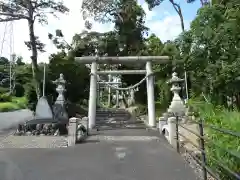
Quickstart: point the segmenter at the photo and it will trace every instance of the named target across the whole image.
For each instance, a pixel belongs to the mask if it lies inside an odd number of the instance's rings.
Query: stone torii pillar
[[[119,108],[119,90],[116,90],[116,107]],[[116,79],[117,83],[120,83],[115,86],[117,86],[118,89],[119,85],[120,84],[121,84],[121,78],[117,77]]]
[[[108,87],[108,107],[112,106],[111,105],[111,98],[112,100],[111,96],[112,90],[111,92],[111,87]],[[112,76],[110,73],[108,76],[108,82],[112,82]]]
[[[153,128],[156,124],[155,110],[154,91],[154,78],[152,72],[152,62],[157,62],[158,64],[163,63],[170,62],[168,56],[137,56],[115,57],[101,57],[91,56],[87,56],[85,57],[76,57],[75,60],[80,63],[85,64],[92,64],[91,67],[90,94],[89,92],[89,109],[88,113],[89,121],[89,129],[91,129],[95,127],[96,114],[96,110],[97,80],[97,75],[100,74],[144,74],[148,75],[147,79],[148,113],[148,125]],[[146,70],[132,70],[112,71],[97,71],[97,64],[124,64],[126,63],[138,64],[141,63],[146,63]]]
[[[88,124],[88,128],[91,129],[95,126],[96,111],[97,95],[97,67],[97,63],[93,61],[91,65],[91,72],[90,85],[89,98],[89,102],[88,107],[89,105],[88,112],[88,117],[89,119]]]
[[[149,126],[154,127],[156,126],[156,122],[155,107],[154,89],[154,78],[152,69],[152,65],[151,61],[147,61],[146,64],[146,75],[148,76],[146,80],[147,86],[147,95],[148,99],[147,97],[148,107],[148,114]]]

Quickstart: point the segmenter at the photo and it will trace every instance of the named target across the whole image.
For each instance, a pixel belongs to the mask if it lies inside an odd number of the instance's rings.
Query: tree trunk
[[[36,39],[34,31],[34,26],[33,13],[33,9],[31,4],[30,3],[29,14],[28,24],[29,28],[29,33],[31,48],[32,54],[31,58],[32,62],[32,71],[33,79],[35,84],[35,88],[37,96],[38,100],[39,99],[41,95],[40,86],[39,74],[39,70],[37,62],[37,50]]]
[[[180,5],[174,2],[174,0],[169,0],[171,4],[172,4],[180,19],[181,27],[183,33],[185,30],[184,20],[182,12],[181,7]],[[185,93],[187,101],[189,97],[190,97],[189,94],[189,87],[188,83],[189,85],[191,82],[190,76],[189,78],[187,75],[186,69],[184,73],[185,75]]]
[[[181,27],[182,31],[185,31],[184,22],[184,20],[180,5],[174,2],[174,0],[169,0],[169,1],[173,6],[175,10],[179,16],[181,24]]]

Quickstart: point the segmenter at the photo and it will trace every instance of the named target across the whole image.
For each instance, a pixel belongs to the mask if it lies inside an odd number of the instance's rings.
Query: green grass
[[[230,180],[237,179],[232,176],[223,168],[219,164],[216,160],[220,162],[225,166],[238,174],[240,171],[240,159],[233,156],[229,153],[224,150],[225,149],[239,155],[240,157],[240,138],[208,128],[204,128],[205,132],[207,135],[207,137],[210,141],[206,145],[207,158],[209,166],[215,170],[215,172],[219,174],[223,180],[228,179],[226,180]],[[199,116],[203,119],[205,124],[213,125],[219,128],[240,133],[240,112],[236,110],[230,111],[222,107],[217,106],[207,103],[199,101],[194,101],[189,103],[192,108],[193,106],[194,111],[199,113]],[[215,142],[213,143],[210,142]]]
[[[0,112],[5,112],[17,110],[26,108],[27,103],[27,99],[24,97],[13,97],[11,102],[0,102]]]

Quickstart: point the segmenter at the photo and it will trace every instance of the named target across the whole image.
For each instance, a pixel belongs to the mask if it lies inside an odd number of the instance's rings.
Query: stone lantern
[[[184,104],[180,96],[179,95],[180,89],[181,91],[180,83],[184,82],[184,79],[178,78],[177,74],[175,71],[172,75],[172,77],[167,83],[172,85],[171,89],[170,89],[173,93],[173,97],[170,105],[168,109],[168,113],[172,115],[184,116],[185,114],[186,109]]]

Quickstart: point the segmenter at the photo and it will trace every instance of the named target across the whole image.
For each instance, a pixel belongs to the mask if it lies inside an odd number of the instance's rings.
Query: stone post
[[[111,105],[111,87],[108,86],[108,107],[112,106]],[[112,78],[112,76],[110,75],[108,75],[108,82],[111,82]]]
[[[147,61],[146,64],[146,75],[150,75],[150,76],[147,77],[147,94],[148,110],[148,125],[151,127],[155,127],[156,125],[155,108],[154,91],[154,76],[149,74],[151,74],[153,73],[152,68],[151,61]]]
[[[88,121],[89,121],[88,117],[83,117],[81,121],[84,127],[86,127],[87,131],[88,129]]]
[[[119,108],[119,90],[116,90],[116,107]]]
[[[100,85],[101,84],[97,83],[97,103],[95,104],[99,105],[100,103]]]
[[[96,76],[97,70],[97,64],[96,62],[92,62],[91,67],[91,72],[90,85],[89,100],[88,117],[89,119],[88,124],[88,128],[91,129],[95,126],[96,116],[96,107],[97,91],[97,74]]]
[[[83,117],[82,119],[78,119],[77,124],[76,140],[76,142],[80,142],[86,139],[89,134],[88,133],[88,117]]]
[[[170,144],[175,148],[177,147],[177,143],[176,136],[177,136],[176,131],[176,117],[169,117],[168,119],[169,135],[168,139]]]
[[[165,124],[166,126],[167,122],[164,117],[160,117],[159,120],[159,121],[158,127],[160,132],[161,134],[164,126]]]
[[[116,90],[116,107],[119,108],[119,90]],[[118,83],[122,81],[121,80],[118,76],[117,78],[117,81]],[[119,85],[119,84],[116,85],[118,89]]]
[[[77,126],[78,119],[75,117],[73,117],[69,119],[68,134],[68,146],[74,146],[76,144],[76,140]]]

